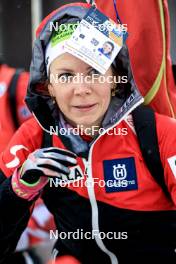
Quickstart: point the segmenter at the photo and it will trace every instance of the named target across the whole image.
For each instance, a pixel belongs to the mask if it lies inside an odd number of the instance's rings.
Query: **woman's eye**
[[[59,74],[58,77],[59,81],[64,82],[68,82],[69,78],[71,80],[73,76],[73,74],[71,73],[61,73],[63,74]]]

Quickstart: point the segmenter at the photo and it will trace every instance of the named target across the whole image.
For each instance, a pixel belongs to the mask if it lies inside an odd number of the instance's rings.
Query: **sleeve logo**
[[[5,164],[7,168],[14,168],[20,164],[20,160],[19,159],[16,155],[17,151],[20,151],[18,150],[24,149],[28,151],[28,148],[24,147],[26,146],[20,145],[16,145],[10,148],[10,153],[14,156],[13,160]]]

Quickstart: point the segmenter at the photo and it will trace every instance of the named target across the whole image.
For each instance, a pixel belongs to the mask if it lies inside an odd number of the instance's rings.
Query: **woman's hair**
[[[131,85],[129,81],[127,79],[127,82],[123,83],[121,82],[116,84],[115,94],[118,98],[125,99],[128,97],[131,92]],[[117,69],[113,64],[112,64],[111,68],[112,66],[113,77],[114,75],[117,79],[118,81],[119,77],[125,76],[124,75],[124,71],[123,73],[122,69]],[[127,77],[128,79],[128,76]]]

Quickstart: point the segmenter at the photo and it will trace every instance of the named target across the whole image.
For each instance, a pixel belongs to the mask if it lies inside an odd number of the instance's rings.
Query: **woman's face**
[[[68,53],[65,53],[57,58],[51,63],[50,70],[50,83],[48,87],[50,95],[55,97],[57,103],[60,109],[69,123],[74,126],[81,125],[84,127],[100,126],[101,122],[106,111],[109,105],[111,97],[111,93],[112,83],[104,82],[106,83],[101,83],[95,79],[93,83],[86,83],[86,81],[74,81],[73,77],[78,76],[89,76],[89,82],[92,80],[92,76],[94,73],[98,77],[102,76],[97,71],[83,61]],[[112,72],[111,67],[104,76],[105,78],[110,75],[112,76]]]
[[[112,46],[108,43],[104,43],[103,47],[104,53],[104,54],[108,54],[111,53],[112,49]]]

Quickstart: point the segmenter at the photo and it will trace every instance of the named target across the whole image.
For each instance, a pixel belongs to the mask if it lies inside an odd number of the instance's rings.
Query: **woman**
[[[148,170],[141,152],[130,113],[144,101],[137,89],[131,73],[127,48],[124,46],[111,66],[102,77],[106,80],[103,84],[96,78],[102,76],[97,71],[83,61],[63,50],[64,42],[62,32],[50,33],[50,22],[57,22],[71,26],[81,20],[89,9],[90,5],[77,3],[64,6],[51,14],[43,21],[38,30],[37,38],[34,45],[33,56],[30,72],[30,82],[26,102],[35,117],[22,125],[1,157],[2,181],[0,191],[0,206],[2,214],[0,218],[1,232],[0,263],[5,263],[9,256],[13,251],[20,236],[28,221],[32,207],[36,199],[41,196],[48,208],[54,216],[58,233],[51,232],[51,237],[57,238],[52,257],[70,255],[77,258],[81,263],[88,264],[97,262],[104,263],[149,263],[175,263],[176,257],[175,250],[176,246],[174,222],[176,206],[176,180],[173,162],[175,155],[175,137],[172,132],[176,127],[176,120],[156,114],[156,125],[162,164],[164,168],[166,182],[171,198],[167,198]],[[128,82],[117,84],[108,82],[110,75],[128,75]],[[84,81],[75,83],[73,78],[79,74],[85,77],[89,76],[89,83]],[[70,37],[69,29],[65,34]],[[79,133],[74,132],[77,127]]]

